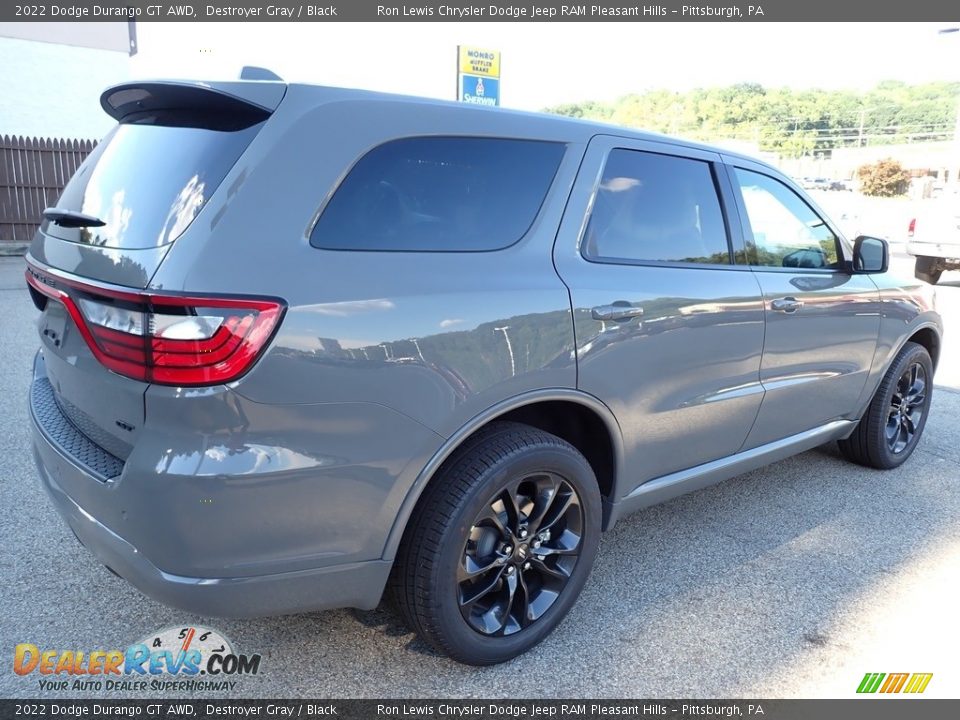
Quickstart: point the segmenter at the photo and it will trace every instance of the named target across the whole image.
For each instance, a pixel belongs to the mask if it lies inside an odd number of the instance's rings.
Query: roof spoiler
[[[103,92],[99,101],[105,112],[119,122],[155,122],[163,125],[172,118],[189,117],[195,120],[205,118],[229,118],[231,123],[242,127],[266,120],[280,103],[286,90],[286,84],[275,82],[233,82],[211,83],[164,81],[135,81],[112,86]],[[156,120],[157,116],[164,116],[164,121]]]

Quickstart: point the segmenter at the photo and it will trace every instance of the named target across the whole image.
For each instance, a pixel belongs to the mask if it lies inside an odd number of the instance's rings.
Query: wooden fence
[[[23,243],[31,240],[40,222],[43,209],[54,205],[67,182],[97,143],[91,140],[45,139],[0,135],[0,243],[9,242]]]

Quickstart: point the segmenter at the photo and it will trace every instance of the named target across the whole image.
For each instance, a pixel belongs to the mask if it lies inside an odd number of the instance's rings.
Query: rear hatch
[[[280,309],[264,304],[205,299],[200,303],[177,297],[156,298],[143,292],[171,247],[191,225],[281,101],[287,86],[278,82],[245,82],[212,84],[147,82],[126,84],[108,89],[101,98],[102,107],[119,122],[96,147],[66,186],[55,207],[48,208],[28,254],[27,280],[35,303],[41,312],[38,324],[42,345],[35,392],[48,392],[63,414],[81,433],[116,458],[124,461],[133,447],[144,421],[144,394],[151,382],[210,384],[225,375],[225,366],[214,370],[195,359],[199,352],[223,361],[244,350],[244,333],[263,332],[263,320],[275,319]]]

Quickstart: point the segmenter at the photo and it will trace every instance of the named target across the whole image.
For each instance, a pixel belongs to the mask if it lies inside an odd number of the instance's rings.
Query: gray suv
[[[407,623],[438,651],[474,665],[516,657],[548,635],[573,605],[590,572],[602,533],[628,513],[833,440],[854,463],[894,468],[911,456],[928,416],[942,329],[929,286],[888,273],[885,242],[863,236],[851,244],[789,178],[754,159],[672,138],[567,119],[341,89],[261,81],[226,83],[133,82],[106,90],[101,105],[117,122],[48,210],[29,252],[26,280],[41,317],[30,398],[37,464],[47,493],[81,542],[112,570],[159,601],[204,615],[241,617],[339,607],[374,608],[386,591]]]

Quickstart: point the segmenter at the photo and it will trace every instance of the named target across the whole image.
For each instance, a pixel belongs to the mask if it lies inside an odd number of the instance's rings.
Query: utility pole
[[[863,146],[864,132],[865,118],[866,110],[864,109],[860,109],[859,124],[858,142],[857,146],[858,148]]]

